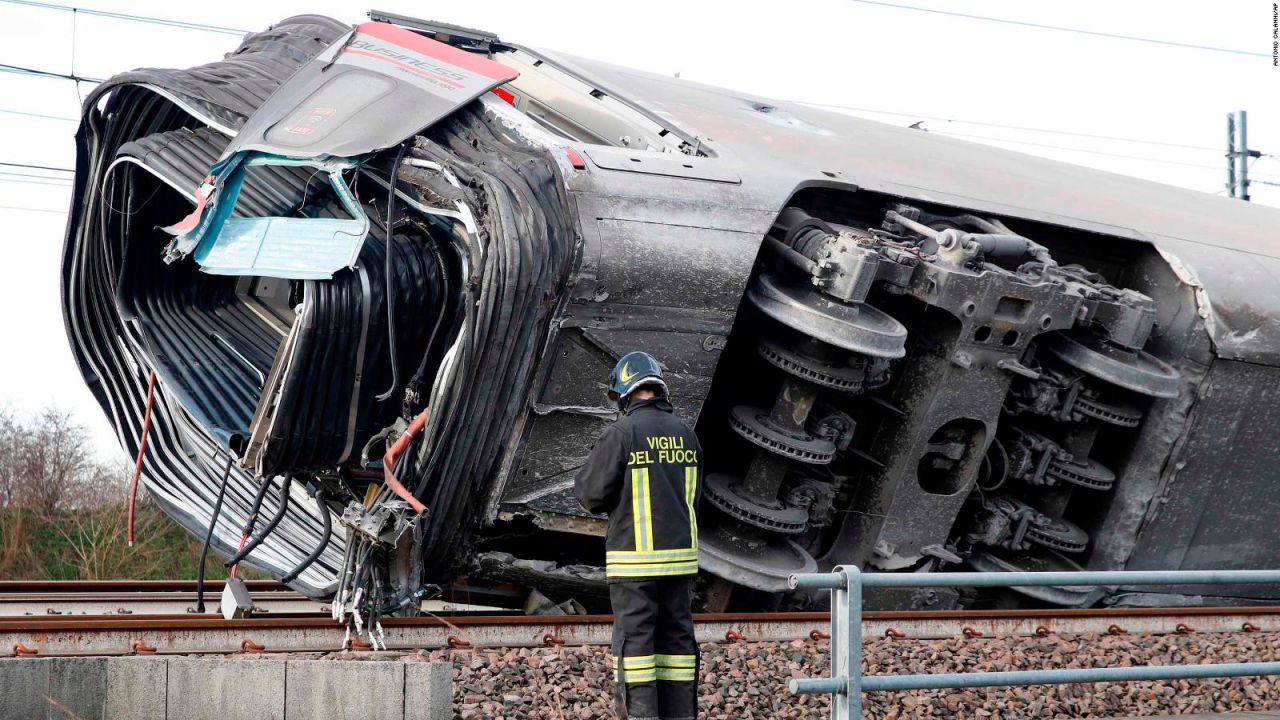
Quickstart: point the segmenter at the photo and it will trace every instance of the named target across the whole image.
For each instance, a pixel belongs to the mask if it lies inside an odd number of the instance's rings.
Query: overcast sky
[[[1225,114],[1240,109],[1248,110],[1250,147],[1280,155],[1280,69],[1271,64],[1273,3],[1269,0],[1189,1],[892,0],[892,4],[1256,53],[1238,54],[1050,30],[851,0],[798,0],[787,3],[717,2],[490,2],[434,3],[376,0],[379,9],[490,30],[505,39],[776,98],[861,108],[852,113],[902,126],[923,119],[926,128],[1017,150],[1211,193],[1224,192]],[[13,173],[60,178],[66,174],[0,166],[0,269],[0,402],[25,413],[52,403],[72,409],[91,429],[91,439],[103,454],[119,452],[107,423],[85,388],[68,348],[60,310],[58,274],[70,186],[65,181],[20,177]],[[91,16],[0,1],[0,64],[99,78],[139,66],[184,67],[215,60],[238,45],[234,35]],[[0,72],[0,162],[72,167],[79,102],[76,83]],[[321,13],[352,22],[361,21],[366,5],[332,0],[184,3],[148,0],[82,1],[83,8],[254,30],[293,14]],[[1254,163],[1253,178],[1280,183],[1280,158],[1262,157]],[[1253,186],[1253,201],[1280,207],[1280,187]]]

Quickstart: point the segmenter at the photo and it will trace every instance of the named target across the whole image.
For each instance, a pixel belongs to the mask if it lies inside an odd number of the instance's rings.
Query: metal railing
[[[831,717],[835,720],[860,720],[862,707],[861,693],[909,690],[1104,682],[1280,675],[1280,662],[1233,663],[1181,666],[1148,666],[1050,669],[1018,671],[863,676],[862,671],[862,592],[867,587],[900,588],[977,587],[1207,585],[1280,584],[1280,570],[1186,571],[1013,572],[863,573],[855,566],[837,566],[832,572],[792,575],[789,580],[790,588],[830,589],[832,593],[831,614],[831,677],[790,680],[789,689],[794,694],[833,694]]]

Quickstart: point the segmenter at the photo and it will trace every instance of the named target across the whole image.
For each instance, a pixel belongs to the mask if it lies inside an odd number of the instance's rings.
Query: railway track
[[[0,581],[0,618],[31,617],[169,616],[195,614],[197,601],[196,584],[192,581]],[[297,617],[328,616],[330,606],[312,600],[274,580],[248,580],[246,584],[254,599],[255,615]],[[430,600],[423,603],[423,609],[433,613],[484,612],[495,610],[492,606],[445,600]],[[223,581],[207,581],[205,589],[206,612],[215,612],[224,586]],[[465,598],[465,593],[454,593]]]
[[[208,583],[209,612],[201,616],[187,610],[196,604],[193,583],[161,582],[57,583],[0,583],[0,656],[34,654],[38,656],[268,652],[334,652],[349,648],[346,628],[327,617],[327,608],[270,581],[249,583],[260,611],[248,619],[226,621],[216,614],[216,601],[222,583]],[[865,612],[863,637],[935,638],[1027,636],[1057,634],[1146,634],[1280,631],[1280,607],[1235,607],[1231,608],[990,610],[915,612]],[[421,617],[387,619],[382,622],[387,649],[405,651],[449,647],[528,647],[546,645],[598,645],[610,642],[611,615],[551,616],[447,614],[476,608],[435,601]],[[750,613],[696,615],[699,642],[824,640],[829,618],[826,613]]]

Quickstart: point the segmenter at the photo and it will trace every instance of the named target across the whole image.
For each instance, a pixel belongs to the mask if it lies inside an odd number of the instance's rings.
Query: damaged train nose
[[[81,362],[99,398],[115,415],[126,446],[136,446],[137,385],[154,372],[159,379],[157,410],[146,458],[148,489],[194,534],[212,525],[214,546],[318,597],[347,593],[348,608],[359,612],[399,603],[380,594],[387,552],[430,502],[432,510],[416,529],[442,569],[466,537],[456,524],[500,455],[493,448],[511,428],[532,374],[527,348],[538,345],[568,268],[570,238],[556,169],[545,148],[515,134],[482,105],[460,109],[517,72],[391,25],[370,22],[351,29],[321,18],[295,18],[247,39],[234,60],[189,72],[142,72],[107,83],[93,96],[79,142],[95,149],[81,175],[77,227],[67,248],[68,320]],[[213,497],[227,457],[233,457],[226,503],[213,518]],[[361,605],[350,590],[373,587]],[[402,441],[384,454],[388,438]]]

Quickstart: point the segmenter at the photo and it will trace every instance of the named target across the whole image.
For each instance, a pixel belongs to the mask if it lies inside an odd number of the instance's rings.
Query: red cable
[[[237,552],[237,556],[243,550],[250,536],[247,532],[242,534]],[[237,577],[238,567],[239,563],[237,563],[231,567],[229,577],[233,578]]]
[[[429,413],[429,408],[423,410],[421,414],[415,418],[408,428],[387,451],[383,458],[384,481],[389,488],[419,514],[426,512],[426,507],[407,490],[394,475],[393,469],[400,456],[408,446],[416,435],[425,426]]]
[[[134,523],[136,500],[136,495],[143,463],[151,419],[156,375],[153,369],[149,376],[146,406],[139,449],[129,495],[128,524],[127,536],[128,540],[128,546],[132,547],[134,543]]]

